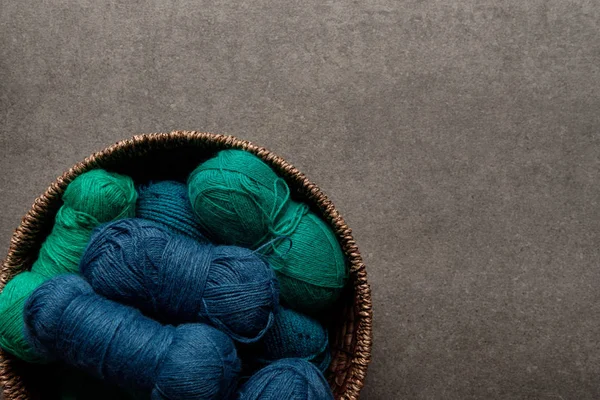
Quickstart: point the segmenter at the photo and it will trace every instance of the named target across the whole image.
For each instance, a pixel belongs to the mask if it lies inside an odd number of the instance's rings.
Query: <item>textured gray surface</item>
[[[337,1],[143,1],[1,0],[0,11],[0,243],[7,248],[11,232],[35,197],[62,171],[97,149],[135,133],[191,129],[233,134],[268,147],[294,163],[329,194],[353,228],[368,265],[375,312],[373,361],[363,395],[364,399],[443,399],[492,398],[587,399],[600,397],[599,209],[600,183],[600,6],[591,0]]]

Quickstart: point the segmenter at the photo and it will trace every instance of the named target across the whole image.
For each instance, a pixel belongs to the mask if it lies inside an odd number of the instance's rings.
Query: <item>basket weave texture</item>
[[[168,177],[178,169],[188,173],[200,162],[220,150],[234,148],[248,151],[258,156],[286,180],[296,198],[305,202],[331,225],[337,235],[350,266],[350,285],[330,318],[334,321],[330,339],[332,354],[332,362],[326,375],[336,399],[357,400],[363,386],[371,354],[372,334],[372,312],[371,293],[364,264],[350,229],[332,203],[321,190],[294,167],[266,149],[231,136],[186,131],[140,135],[117,143],[87,158],[74,166],[53,182],[43,195],[37,198],[13,235],[8,254],[0,270],[0,290],[19,272],[29,269],[36,258],[42,243],[51,229],[56,213],[61,205],[61,196],[70,181],[82,173],[95,168],[103,168],[136,176]],[[52,384],[47,367],[27,364],[0,350],[0,383],[6,400],[26,400],[43,398],[48,386]]]

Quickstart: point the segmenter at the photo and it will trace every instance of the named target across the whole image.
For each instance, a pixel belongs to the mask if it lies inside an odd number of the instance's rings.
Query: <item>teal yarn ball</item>
[[[283,240],[277,240],[269,243],[265,251],[271,265],[276,272],[280,286],[281,296],[289,306],[309,314],[321,311],[332,305],[338,298],[347,280],[348,275],[344,256],[335,235],[329,226],[315,214],[309,211],[304,204],[291,201],[283,220],[288,222],[287,226],[281,228],[280,233],[290,239],[290,243]]]
[[[250,153],[239,150],[227,150],[219,152],[217,156],[202,163],[191,173],[188,179],[189,198],[200,222],[200,226],[208,236],[218,242],[252,248],[256,248],[268,240],[273,232],[275,221],[283,212],[288,198],[283,181],[279,179],[269,166]]]
[[[290,190],[284,180],[278,177],[270,167],[251,153],[239,150],[224,150],[197,167],[190,175],[188,181],[189,197],[202,229],[210,237],[224,243],[258,249],[266,255],[276,272],[280,285],[281,298],[289,306],[307,313],[319,312],[331,306],[339,296],[348,278],[348,271],[342,250],[332,229],[305,205],[290,199]],[[286,236],[289,241],[279,239]]]
[[[277,282],[274,272],[263,258],[246,248],[231,246],[216,246],[209,244],[202,244],[188,237],[170,232],[167,227],[144,219],[133,218],[115,221],[100,227],[95,231],[81,260],[80,269],[95,291],[110,299],[139,308],[148,315],[167,323],[202,322],[210,324],[225,332],[237,341],[247,343],[256,341],[262,337],[272,324],[279,303]]]
[[[282,307],[276,315],[273,325],[260,341],[251,346],[246,359],[251,364],[263,366],[283,358],[300,358],[313,363],[320,371],[325,372],[331,362],[331,354],[329,349],[328,332],[317,320],[293,310]]]
[[[41,282],[58,274],[78,271],[79,260],[90,238],[93,229],[100,224],[115,219],[134,215],[137,195],[132,179],[126,176],[99,169],[81,174],[68,185],[62,197],[63,203],[56,216],[54,226],[42,245],[37,259],[33,264],[30,272],[23,272],[10,281],[0,295],[0,347],[14,355],[28,362],[41,362],[39,355],[29,347],[22,334],[23,326],[22,314],[25,300]]]
[[[197,217],[192,208],[188,195],[188,190],[185,184],[175,181],[160,181],[139,186],[136,213],[137,217],[163,224],[175,233],[186,235],[195,239],[200,242],[208,242],[199,229],[199,222]]]
[[[234,392],[240,367],[234,343],[223,333],[205,324],[184,324],[176,327],[163,325],[141,314],[139,310],[108,300],[97,294],[85,280],[77,275],[69,274],[56,277],[39,286],[28,299],[24,314],[26,339],[49,360],[61,360],[111,384],[115,384],[139,396],[156,400],[178,399],[182,400],[227,399]]]
[[[262,369],[255,374],[244,384],[240,388],[238,392],[238,400],[331,400],[335,399],[328,384],[323,375],[313,364],[301,359],[282,359]]]

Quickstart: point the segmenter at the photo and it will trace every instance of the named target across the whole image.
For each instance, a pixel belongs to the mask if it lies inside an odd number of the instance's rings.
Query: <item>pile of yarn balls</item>
[[[0,348],[29,363],[58,363],[77,376],[78,385],[66,385],[61,395],[63,399],[106,398],[151,399],[334,399],[324,375],[331,361],[327,329],[322,317],[334,305],[347,281],[347,265],[333,230],[303,203],[293,200],[287,183],[259,158],[242,150],[224,150],[199,165],[184,181],[151,181],[136,184],[130,176],[98,169],[82,173],[67,186],[52,228],[30,270],[21,272],[8,282],[0,294]]]

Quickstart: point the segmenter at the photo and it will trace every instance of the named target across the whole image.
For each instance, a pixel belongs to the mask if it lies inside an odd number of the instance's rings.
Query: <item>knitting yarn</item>
[[[287,222],[287,226],[280,227],[280,234],[287,236],[291,239],[291,245],[283,241],[273,241],[267,248],[268,259],[278,278],[281,296],[291,307],[310,314],[321,311],[332,305],[339,296],[347,279],[347,270],[344,257],[339,244],[331,228],[315,214],[309,211],[305,205],[297,202],[291,202],[282,221]]]
[[[201,164],[191,173],[188,179],[189,198],[196,213],[203,231],[216,241],[251,248],[256,248],[270,239],[275,220],[284,210],[288,198],[282,181],[277,176],[270,167],[250,153],[238,150],[226,150],[219,152],[217,156]]]
[[[191,206],[186,185],[176,181],[160,181],[138,187],[138,197],[136,211],[136,216],[142,218],[160,223],[171,229],[173,232],[189,236],[201,242],[208,242],[201,233],[199,229],[199,222]]]
[[[194,169],[188,180],[189,197],[204,232],[210,237],[224,243],[254,248],[264,247],[263,251],[268,257],[270,263],[277,272],[282,299],[290,306],[308,313],[314,313],[329,307],[338,297],[347,279],[347,270],[342,250],[331,228],[305,205],[291,200],[289,188],[283,179],[277,177],[270,167],[257,157],[247,152],[238,150],[224,150]],[[291,241],[279,241],[274,239],[284,236]]]
[[[116,221],[97,228],[81,261],[80,270],[95,290],[106,297],[138,308],[154,318],[171,323],[204,321],[224,331],[239,342],[252,342],[258,340],[272,324],[274,313],[278,306],[278,291],[276,278],[270,267],[260,256],[245,248],[230,246],[216,246],[199,243],[190,238],[172,233],[162,225],[146,220],[134,218]]]
[[[311,362],[324,373],[331,362],[331,355],[328,346],[328,334],[326,329],[315,319],[290,309],[282,307],[276,315],[273,325],[260,341],[249,348],[247,360],[251,364],[262,366],[269,364],[279,359],[288,358],[301,358]]]
[[[59,359],[94,376],[127,389],[140,396],[155,399],[227,399],[235,385],[240,366],[233,342],[223,333],[205,324],[184,324],[177,327],[165,326],[142,315],[138,310],[106,299],[95,293],[89,284],[79,276],[71,274],[56,277],[46,282],[36,289],[26,302],[25,313],[25,336],[35,348],[49,360]]]
[[[333,400],[333,395],[329,386],[323,375],[313,364],[301,359],[284,359],[275,362],[259,371],[255,374],[239,389],[238,396],[238,400],[277,400],[281,399],[292,400]]]
[[[29,346],[23,334],[24,322],[22,317],[25,302],[32,292],[48,278],[34,272],[26,271],[17,275],[7,283],[0,295],[0,346],[6,351],[28,362],[41,362],[43,359],[33,350]]]
[[[133,181],[130,177],[100,169],[95,169],[82,174],[73,180],[67,187],[62,198],[64,203],[71,208],[80,212],[87,214],[99,222],[102,223],[116,219],[134,215],[137,196],[134,186]]]
[[[29,347],[22,334],[23,321],[22,317],[25,300],[43,280],[62,273],[78,271],[79,260],[95,226],[114,219],[133,215],[137,195],[131,178],[99,169],[84,173],[73,180],[67,187],[62,197],[64,203],[58,211],[53,228],[41,247],[38,258],[34,263],[30,273],[21,273],[10,281],[0,295],[0,347],[28,362],[37,362],[41,361],[38,355]]]
[[[39,257],[31,269],[49,278],[60,273],[77,271],[80,258],[94,228],[102,223],[120,218],[134,216],[137,196],[132,179],[126,176],[97,169],[84,173],[72,181],[67,187],[62,197],[64,204],[57,214],[52,232],[46,239],[40,251]]]

